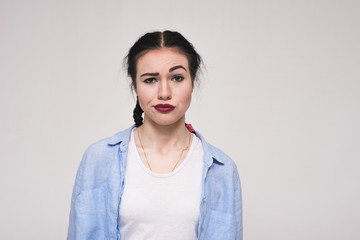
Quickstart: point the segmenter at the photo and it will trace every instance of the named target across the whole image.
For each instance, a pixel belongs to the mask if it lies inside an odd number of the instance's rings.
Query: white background
[[[1,151],[0,174],[0,239],[66,239],[71,193],[77,168],[83,153],[88,145],[132,125],[132,111],[135,102],[122,66],[122,59],[135,40],[147,31],[171,29],[179,31],[192,42],[205,61],[206,68],[201,78],[201,85],[194,94],[193,102],[186,119],[212,143],[223,150],[236,161],[241,177],[243,190],[244,240],[301,240],[305,239],[354,240],[360,239],[359,221],[360,213],[360,126],[360,1],[354,0],[242,0],[231,1],[197,0],[126,1],[104,0],[0,0],[0,147]]]

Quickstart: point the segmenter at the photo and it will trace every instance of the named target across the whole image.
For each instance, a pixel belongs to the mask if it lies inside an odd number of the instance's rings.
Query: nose
[[[171,98],[171,88],[168,81],[164,79],[165,80],[161,80],[160,83],[158,91],[158,99],[163,100],[170,100]]]

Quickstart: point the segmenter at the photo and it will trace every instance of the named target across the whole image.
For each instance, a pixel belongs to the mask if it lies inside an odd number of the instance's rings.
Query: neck
[[[185,118],[181,119],[175,123],[165,126],[156,124],[152,122],[146,121],[146,117],[144,123],[137,130],[141,136],[141,139],[145,147],[150,147],[164,150],[172,148],[185,148],[188,144],[189,132],[185,126]]]

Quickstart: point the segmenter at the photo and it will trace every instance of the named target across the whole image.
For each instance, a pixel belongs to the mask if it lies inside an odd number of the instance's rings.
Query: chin
[[[163,127],[172,125],[179,122],[177,121],[154,121],[155,124],[161,126],[165,126]]]
[[[151,119],[147,119],[154,124],[161,126],[168,126],[181,122],[179,121],[184,121],[182,117],[180,118],[174,118],[167,116],[165,118],[165,116],[162,118]]]

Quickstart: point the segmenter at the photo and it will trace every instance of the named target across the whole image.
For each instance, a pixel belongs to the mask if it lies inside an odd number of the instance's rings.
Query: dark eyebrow
[[[175,66],[169,69],[169,72],[171,72],[179,68],[181,68],[185,70],[187,73],[187,70],[185,69],[186,68],[181,65],[176,65],[178,66]]]
[[[147,76],[159,76],[159,73],[145,73],[140,76],[140,77]]]

